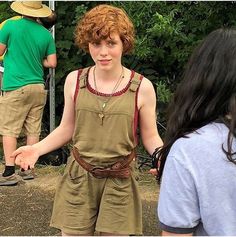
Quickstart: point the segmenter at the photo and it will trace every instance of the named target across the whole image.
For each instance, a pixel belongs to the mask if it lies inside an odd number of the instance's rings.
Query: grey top
[[[236,165],[229,161],[222,150],[222,145],[226,148],[228,132],[228,128],[224,124],[216,123],[211,123],[188,135],[188,138],[179,138],[173,145],[168,156],[166,163],[162,180],[158,208],[158,213],[161,229],[173,233],[194,233],[194,235],[227,235],[236,236]],[[236,142],[234,138],[233,143],[234,151],[236,146]]]

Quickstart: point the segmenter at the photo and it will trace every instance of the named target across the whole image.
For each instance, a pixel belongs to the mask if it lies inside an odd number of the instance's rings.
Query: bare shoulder
[[[71,72],[67,75],[66,80],[66,82],[64,82],[70,84],[75,82],[77,78],[78,72],[78,70],[76,70]]]
[[[154,105],[155,107],[156,100],[156,96],[154,88],[152,82],[148,79],[144,77],[141,82],[138,94],[138,107],[139,109],[145,105],[149,104],[150,105]]]
[[[73,98],[77,82],[77,80],[78,70],[76,70],[71,72],[67,75],[65,82],[65,86],[64,87],[65,93],[67,93],[71,95]]]
[[[144,77],[143,77],[140,87],[139,92],[140,90],[140,94],[144,94],[145,95],[150,93],[154,93],[154,88],[152,82],[148,79]]]

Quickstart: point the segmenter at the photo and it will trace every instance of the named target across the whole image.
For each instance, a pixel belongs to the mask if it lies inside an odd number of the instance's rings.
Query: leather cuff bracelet
[[[157,147],[153,153],[152,153],[151,157],[152,161],[151,160],[152,164],[151,168],[156,168],[157,169],[158,167],[158,163],[159,159],[158,155],[160,148],[161,147]]]

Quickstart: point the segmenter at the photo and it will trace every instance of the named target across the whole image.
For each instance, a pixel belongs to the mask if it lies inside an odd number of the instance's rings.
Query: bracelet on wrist
[[[152,164],[151,168],[156,168],[157,170],[158,166],[158,163],[159,159],[158,154],[160,150],[160,147],[157,147],[154,151],[151,156],[150,156],[152,160],[151,161]]]

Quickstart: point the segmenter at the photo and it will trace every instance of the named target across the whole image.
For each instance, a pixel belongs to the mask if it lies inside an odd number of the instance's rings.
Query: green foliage
[[[164,103],[168,103],[172,95],[172,93],[165,83],[161,81],[158,81],[156,84],[156,89],[157,93],[158,101],[160,101]]]
[[[11,3],[5,2],[0,2],[0,23],[9,18],[15,15],[17,14],[15,13],[10,9],[9,4]]]
[[[99,4],[111,4],[123,8],[127,13],[133,22],[136,30],[136,42],[134,51],[132,55],[126,55],[123,59],[124,65],[142,74],[146,77],[151,80],[157,92],[159,115],[161,122],[166,120],[164,112],[171,96],[182,77],[183,71],[189,56],[194,48],[209,32],[220,27],[236,25],[236,3],[227,1],[194,1],[115,1],[100,2],[96,1],[56,1],[55,7],[58,17],[58,22],[56,25],[56,40],[58,59],[58,65],[56,71],[56,105],[57,123],[59,123],[63,108],[63,87],[66,76],[69,72],[93,64],[92,60],[89,55],[78,49],[74,42],[74,30],[78,21],[86,11]],[[4,20],[12,14],[6,2],[0,2],[0,19]]]

